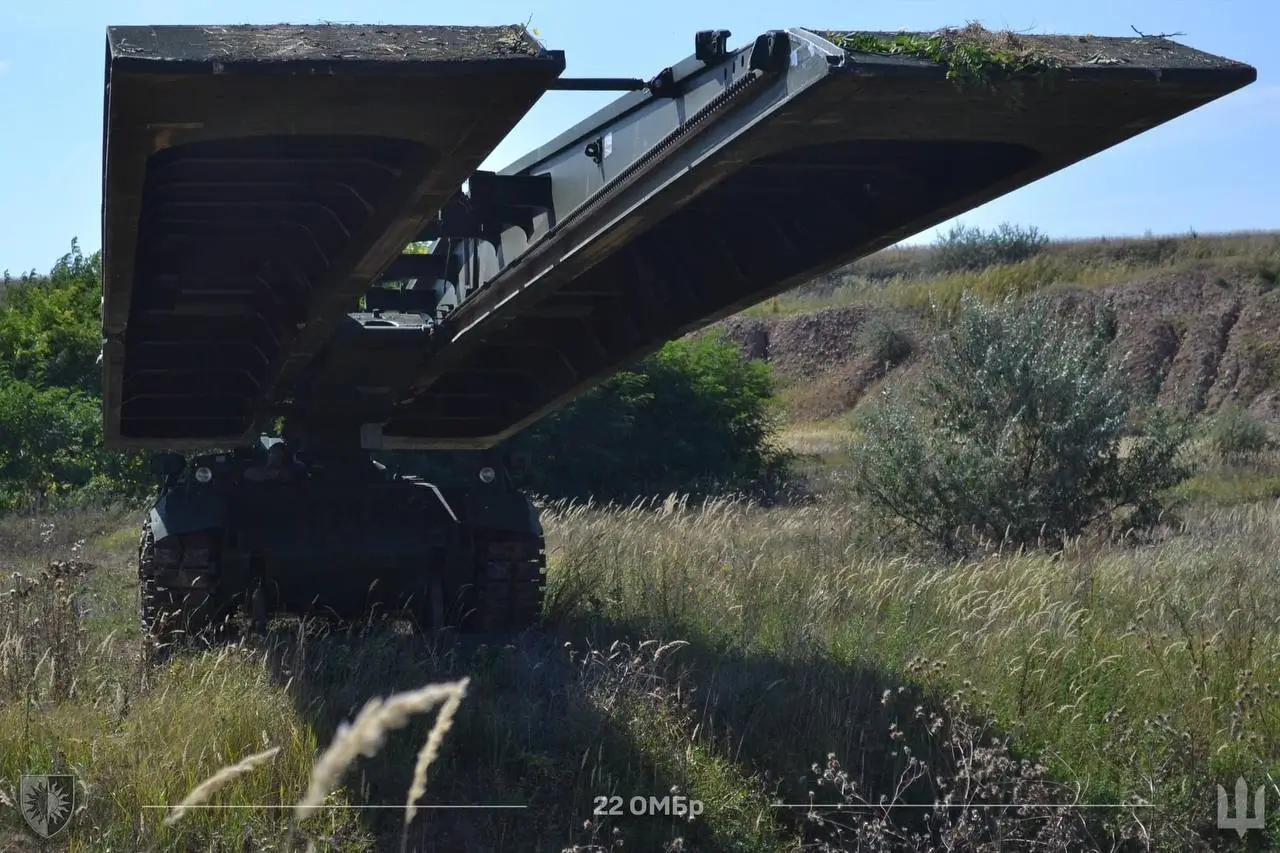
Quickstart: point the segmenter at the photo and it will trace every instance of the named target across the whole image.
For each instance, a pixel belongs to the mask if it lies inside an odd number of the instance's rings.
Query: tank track
[[[517,633],[536,626],[541,620],[546,578],[545,540],[541,537],[521,536],[500,537],[495,536],[482,538],[476,543],[477,567],[475,606],[467,627],[482,633]]]
[[[150,519],[143,522],[138,554],[140,627],[147,648],[153,657],[159,656],[185,638],[193,638],[203,635],[213,626],[212,612],[216,603],[212,589],[183,589],[163,586],[156,580],[155,541]]]
[[[545,540],[541,536],[515,535],[484,536],[475,542],[475,575],[469,610],[460,626],[465,633],[515,634],[536,626],[541,622],[546,578]],[[155,541],[151,523],[148,518],[143,524],[138,553],[140,628],[153,658],[183,641],[207,636],[216,626],[214,616],[218,602],[216,590],[163,587],[156,579]]]

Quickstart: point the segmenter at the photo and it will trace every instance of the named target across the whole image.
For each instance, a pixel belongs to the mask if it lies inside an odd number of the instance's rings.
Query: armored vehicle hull
[[[304,614],[355,621],[377,613],[408,615],[418,626],[488,633],[520,631],[535,624],[540,614],[545,565],[543,533],[532,501],[511,486],[503,470],[478,457],[455,466],[455,473],[472,475],[468,484],[455,477],[434,483],[370,462],[334,472],[316,464],[273,467],[265,445],[256,451],[197,456],[189,467],[175,453],[155,456],[157,470],[165,479],[158,500],[145,519],[138,554],[143,629],[162,644],[223,624],[241,610],[261,628],[273,613]]]

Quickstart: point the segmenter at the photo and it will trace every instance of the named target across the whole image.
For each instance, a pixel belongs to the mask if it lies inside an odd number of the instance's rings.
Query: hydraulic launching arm
[[[1252,82],[1255,70],[1163,41],[1027,37],[1030,49],[1042,51],[1050,71],[1037,80],[961,87],[935,62],[844,50],[841,35],[793,29],[768,33],[738,51],[704,49],[663,74],[664,87],[625,97],[489,180],[527,188],[525,216],[480,194],[465,217],[449,205],[428,234],[448,237],[436,251],[451,260],[466,298],[434,337],[408,400],[383,431],[387,443],[407,447],[482,446],[517,431],[666,341],[1011,191]],[[1109,55],[1110,65],[1083,60]]]

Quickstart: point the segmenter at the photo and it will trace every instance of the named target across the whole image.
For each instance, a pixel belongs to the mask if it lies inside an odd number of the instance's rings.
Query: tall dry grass
[[[657,511],[600,512],[562,507],[553,516],[561,537],[560,590],[572,592],[577,610],[636,624],[646,636],[696,638],[709,650],[731,649],[790,681],[785,703],[761,703],[760,684],[710,650],[693,679],[709,691],[708,703],[743,743],[757,736],[757,767],[782,769],[800,753],[866,756],[865,731],[849,728],[851,709],[862,709],[879,673],[893,673],[945,693],[967,683],[977,692],[978,706],[1061,779],[1079,782],[1085,801],[1117,803],[1139,797],[1159,807],[1132,817],[1152,842],[1185,843],[1212,825],[1213,785],[1243,773],[1259,785],[1280,779],[1280,576],[1273,557],[1280,545],[1280,504],[1188,510],[1183,527],[1156,544],[1077,543],[1056,554],[1006,554],[951,566],[900,556],[869,528],[862,509],[845,504],[766,510],[723,501],[694,509],[671,502]]]
[[[1280,232],[1242,232],[1221,234],[1196,234],[1052,241],[1040,254],[1021,262],[997,265],[973,272],[938,274],[932,270],[930,246],[892,248],[879,252],[743,312],[749,316],[782,316],[863,303],[930,311],[935,304],[944,309],[953,308],[962,293],[971,291],[994,297],[1060,286],[1089,287],[1112,285],[1156,272],[1196,269],[1233,270],[1257,277],[1271,287],[1280,275]]]
[[[1148,542],[1079,541],[1057,554],[1006,553],[955,565],[905,555],[895,531],[847,499],[770,510],[729,499],[694,505],[674,499],[629,509],[555,505],[546,509],[552,561],[546,630],[497,646],[407,635],[393,623],[346,634],[318,625],[278,626],[268,638],[183,655],[156,671],[136,664],[136,637],[100,605],[132,582],[123,535],[89,535],[81,552],[96,557],[80,574],[46,567],[52,580],[0,599],[0,625],[5,625],[0,724],[0,794],[12,800],[18,774],[69,768],[82,782],[69,849],[223,849],[452,850],[605,849],[620,836],[631,849],[788,850],[921,849],[925,808],[882,810],[881,799],[924,808],[950,795],[953,805],[1031,802],[1024,812],[949,808],[931,816],[933,831],[963,849],[999,835],[1024,838],[1022,849],[1107,850],[1124,837],[1137,849],[1188,849],[1213,838],[1214,785],[1244,773],[1255,785],[1280,781],[1280,579],[1272,556],[1280,545],[1280,506],[1270,502],[1188,508],[1180,527]],[[596,815],[595,796],[662,796],[674,789],[705,804],[698,819]],[[507,806],[490,812],[441,809],[458,802]],[[1062,809],[1062,804],[1129,803],[1122,809]],[[434,721],[415,711],[451,703]],[[454,690],[417,690],[421,684],[453,684]],[[303,801],[317,808],[295,821]],[[23,831],[11,812],[7,831]]]

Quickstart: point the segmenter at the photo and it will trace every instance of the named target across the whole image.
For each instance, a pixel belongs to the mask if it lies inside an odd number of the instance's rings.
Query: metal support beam
[[[549,90],[570,91],[637,91],[645,89],[647,85],[646,81],[635,78],[560,78],[549,86]]]

